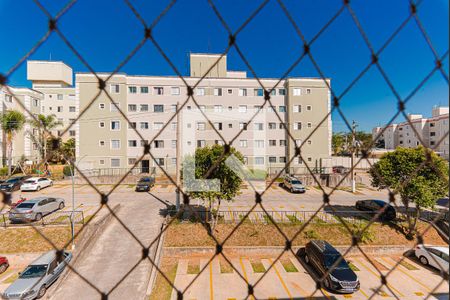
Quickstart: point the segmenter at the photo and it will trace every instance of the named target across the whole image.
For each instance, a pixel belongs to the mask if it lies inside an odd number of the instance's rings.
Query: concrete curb
[[[76,268],[75,266],[76,262],[89,252],[89,248],[94,240],[101,234],[109,224],[112,219],[112,213],[108,213],[108,214],[104,216],[94,224],[88,224],[84,231],[81,238],[78,242],[74,251],[72,252],[73,256],[72,260],[70,263],[71,266]],[[51,299],[53,295],[65,281],[71,272],[71,268],[65,268],[59,279],[54,284],[51,289],[46,295],[45,299]],[[118,204],[111,209],[116,215],[120,208],[120,204]]]
[[[163,223],[160,230],[162,233],[159,238],[157,243],[157,247],[153,258],[153,262],[160,268],[160,262],[162,255],[163,251],[164,240],[166,231],[162,232],[164,229],[166,225],[166,219]],[[156,277],[158,273],[157,269],[152,264],[152,267],[148,285],[145,299],[149,298],[154,287],[156,281]]]
[[[227,255],[245,256],[258,255],[279,255],[284,249],[284,247],[277,247],[224,247],[223,252]],[[215,253],[216,249],[215,247],[163,247],[163,255],[171,257],[185,256],[202,255],[211,255]],[[375,254],[403,254],[412,248],[408,246],[389,245],[385,246],[360,246],[364,253],[372,255]],[[351,245],[346,246],[336,246],[335,248],[342,253],[346,252]],[[361,254],[358,248],[352,248],[348,254],[353,255]],[[302,247],[296,246],[291,248],[295,254]]]

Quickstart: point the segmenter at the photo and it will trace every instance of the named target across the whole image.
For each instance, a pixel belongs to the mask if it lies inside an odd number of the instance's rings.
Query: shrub
[[[66,176],[72,176],[73,173],[71,172],[74,172],[74,169],[72,165],[68,166],[70,165],[65,165],[67,166],[64,166],[63,170],[63,174]]]
[[[7,176],[8,172],[8,168],[7,167],[3,167],[1,168],[0,169],[0,176]]]
[[[312,230],[308,230],[304,232],[305,239],[306,238],[311,240],[318,239],[319,239],[319,235],[316,231]]]

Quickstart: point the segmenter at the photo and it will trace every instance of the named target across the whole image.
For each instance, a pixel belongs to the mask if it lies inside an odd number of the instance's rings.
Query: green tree
[[[71,138],[62,144],[61,149],[62,154],[64,158],[64,160],[74,161],[75,159],[75,151],[76,143],[74,138]]]
[[[333,133],[332,138],[332,144],[333,154],[336,155],[341,155],[344,150],[346,146],[346,138],[344,133],[340,132],[336,133]]]
[[[60,126],[62,126],[62,122],[58,121],[55,115],[49,115],[47,116],[40,114],[35,118],[28,121],[33,127],[37,129],[38,133],[36,138],[35,136],[35,140],[39,145],[39,149],[41,157],[41,161],[46,161],[47,157],[47,149],[48,147],[47,142],[51,136],[50,131]]]
[[[47,141],[47,149],[52,149],[48,155],[46,160],[56,163],[60,163],[60,162],[64,163],[67,161],[73,161],[75,158],[75,138],[68,139],[65,143],[58,137],[50,137]],[[60,146],[56,149],[53,149],[53,143],[56,143]]]
[[[416,207],[415,213],[412,219],[407,213],[409,226],[408,231],[408,237],[413,237],[416,232],[417,223],[420,213],[423,208],[433,208],[438,199],[448,194],[448,163],[443,159],[434,153],[420,146],[416,148],[398,148],[394,151],[383,155],[379,162],[375,163],[369,171],[372,178],[372,185],[380,189],[388,188],[398,191],[404,206],[409,207],[410,203],[414,203]],[[426,160],[429,152],[429,156],[430,160]]]
[[[190,196],[194,198],[199,198],[208,203],[208,211],[212,212],[215,201],[218,204],[214,211],[219,211],[221,202],[221,200],[231,201],[237,195],[243,180],[225,164],[225,160],[232,154],[240,161],[243,163],[244,161],[243,155],[231,146],[229,154],[224,154],[224,146],[215,145],[196,149],[194,159],[195,157],[195,179],[218,179],[220,183],[220,191],[198,191],[190,192]],[[193,157],[185,157],[183,164],[194,164]],[[205,178],[208,171],[213,166],[220,161],[214,170],[211,172],[209,177]],[[183,178],[185,187],[191,184],[188,178]]]
[[[13,139],[16,133],[22,129],[25,123],[25,116],[20,112],[15,110],[11,110],[3,113],[0,117],[1,126],[4,133],[6,137],[7,150],[8,160],[8,176],[12,175],[11,174],[12,161]]]

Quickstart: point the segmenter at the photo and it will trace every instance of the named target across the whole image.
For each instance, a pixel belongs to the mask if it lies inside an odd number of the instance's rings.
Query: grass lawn
[[[262,273],[266,272],[266,270],[264,266],[260,260],[252,260],[250,261],[253,271],[256,273]]]
[[[195,275],[200,273],[200,268],[199,261],[189,261],[187,270],[187,274],[195,274]]]
[[[298,270],[295,266],[290,259],[286,258],[285,259],[281,259],[280,261],[282,265],[286,272],[291,273],[299,272],[298,271]]]
[[[71,240],[71,231],[70,226],[65,226],[63,227],[41,227],[34,229],[32,227],[26,228],[14,228],[0,229],[0,253],[15,253],[38,252],[48,251],[54,249],[52,244],[59,248],[63,247],[67,243]],[[76,232],[82,227],[78,226],[77,225]]]
[[[172,288],[171,284],[160,274],[158,273],[156,280],[155,285],[150,296],[149,300],[168,300],[171,298]],[[178,266],[177,259],[171,258],[172,259],[167,258],[163,258],[161,262],[160,270],[164,273],[167,278],[172,284],[175,280],[176,275]]]
[[[1,283],[3,284],[10,284],[14,282],[18,277],[19,276],[18,273],[14,273],[16,274],[13,274],[7,278]]]

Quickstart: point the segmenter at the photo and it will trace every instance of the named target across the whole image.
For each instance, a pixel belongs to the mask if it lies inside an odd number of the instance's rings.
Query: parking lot
[[[437,271],[422,266],[414,260],[406,259],[406,264],[400,265],[387,277],[388,285],[379,289],[381,282],[380,275],[371,263],[363,256],[353,256],[347,257],[359,278],[361,283],[361,289],[353,294],[335,294],[323,289],[316,291],[316,283],[310,274],[314,274],[304,262],[292,256],[283,256],[281,260],[277,261],[255,288],[255,299],[363,299],[376,298],[423,299],[430,293],[430,299],[448,299],[449,288],[447,282],[443,281]],[[220,300],[243,299],[247,297],[247,286],[244,280],[222,259],[215,258],[212,262],[187,290],[184,295],[186,299],[213,299]],[[234,266],[250,284],[256,283],[273,262],[275,257],[254,258],[242,257],[235,257],[230,260]],[[179,260],[175,280],[175,285],[179,290],[184,290],[208,262],[208,257]],[[384,275],[394,266],[401,257],[395,255],[370,257]],[[171,299],[176,299],[176,295],[173,291]]]

